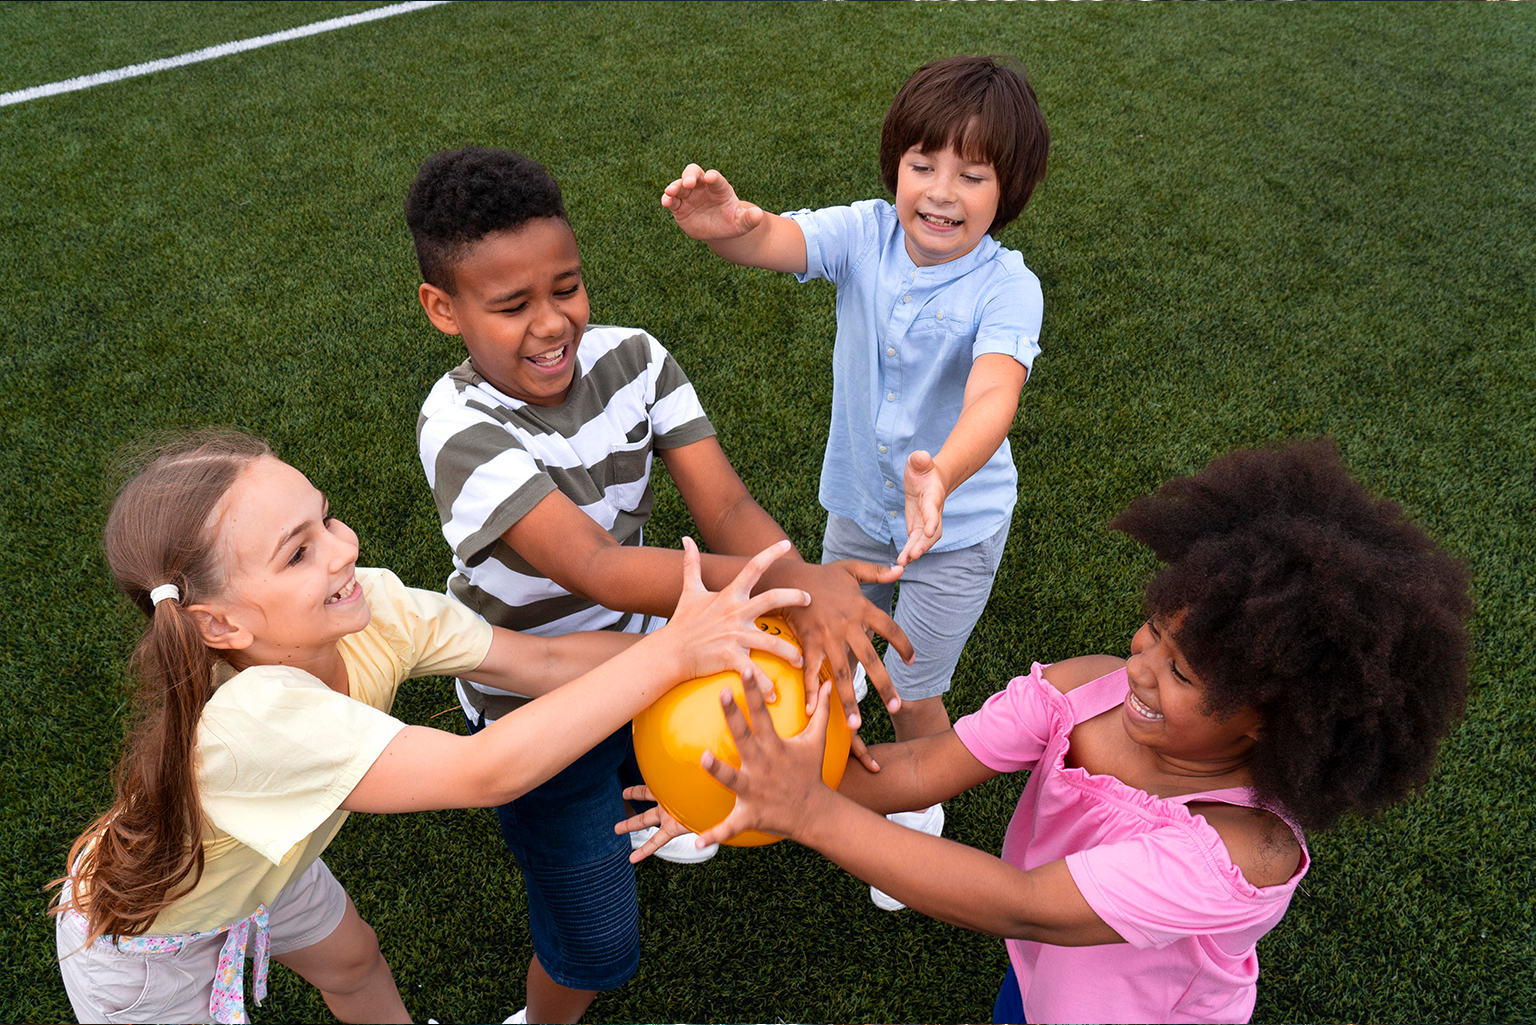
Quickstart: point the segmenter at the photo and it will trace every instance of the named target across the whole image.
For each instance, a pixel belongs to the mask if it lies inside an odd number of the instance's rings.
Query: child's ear
[[[249,647],[255,639],[249,629],[231,620],[226,611],[204,604],[187,607],[206,646],[216,649],[229,650],[239,650]]]
[[[431,323],[443,333],[454,335],[462,334],[458,326],[454,309],[452,296],[443,289],[423,281],[418,290],[419,300]]]

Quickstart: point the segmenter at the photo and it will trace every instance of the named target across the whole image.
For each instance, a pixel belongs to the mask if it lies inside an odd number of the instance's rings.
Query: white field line
[[[222,57],[295,39],[323,33],[447,3],[452,0],[411,0],[261,36],[229,42],[179,55],[52,83],[0,94],[0,107],[83,89]]]

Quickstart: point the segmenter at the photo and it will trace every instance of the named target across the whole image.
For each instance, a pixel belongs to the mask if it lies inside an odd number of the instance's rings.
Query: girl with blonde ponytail
[[[191,435],[163,448],[118,492],[104,532],[104,547],[116,583],[149,620],[129,664],[137,682],[135,722],[116,774],[116,800],[76,839],[54,911],[64,984],[80,1021],[245,1022],[244,963],[254,957],[254,996],[263,999],[268,956],[315,984],[341,1021],[410,1021],[374,933],[319,856],[351,811],[396,812],[503,804],[544,781],[616,730],[678,681],[728,668],[757,678],[748,650],[766,649],[798,663],[798,652],[753,625],[758,614],[809,600],[796,589],[750,593],[763,569],[789,549],[782,543],[762,553],[719,595],[703,590],[696,549],[686,541],[684,597],[668,626],[644,638],[608,632],[539,639],[492,627],[444,595],[408,588],[386,570],[357,568],[357,536],[330,512],[325,496],[257,438],[235,433]],[[456,675],[517,693],[543,695],[470,738],[403,723],[388,714],[399,684],[421,675]]]

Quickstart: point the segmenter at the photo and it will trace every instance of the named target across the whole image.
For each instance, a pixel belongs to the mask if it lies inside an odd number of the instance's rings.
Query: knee
[[[383,956],[375,930],[359,918],[353,928],[353,933],[341,955],[332,962],[326,984],[319,987],[333,993],[349,993],[366,986],[383,961]]]

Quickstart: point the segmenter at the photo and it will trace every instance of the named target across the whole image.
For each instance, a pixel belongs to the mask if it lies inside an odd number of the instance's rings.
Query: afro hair
[[[1149,613],[1178,623],[1173,636],[1206,687],[1206,705],[1219,718],[1250,707],[1259,713],[1263,727],[1250,756],[1254,787],[1266,802],[1277,804],[1304,828],[1327,828],[1344,813],[1369,813],[1402,798],[1427,779],[1440,743],[1463,710],[1468,668],[1469,574],[1462,564],[1445,553],[1393,502],[1374,497],[1349,475],[1330,440],[1318,439],[1265,450],[1241,450],[1216,458],[1203,471],[1167,482],[1155,495],[1140,497],[1108,524],[1150,548],[1165,565],[1150,581],[1145,595]]]

